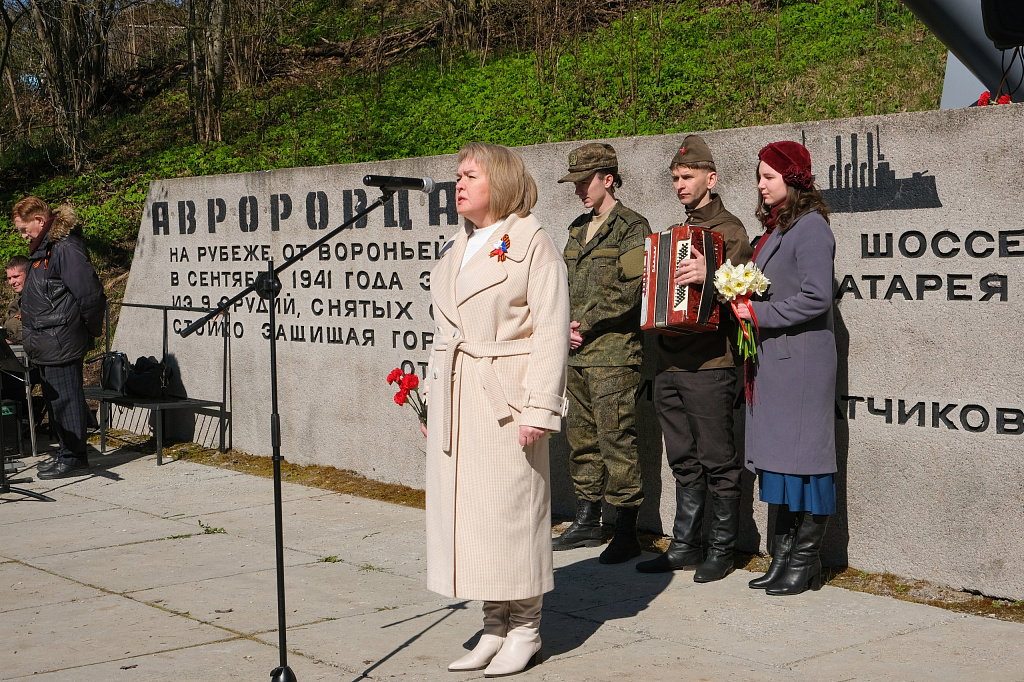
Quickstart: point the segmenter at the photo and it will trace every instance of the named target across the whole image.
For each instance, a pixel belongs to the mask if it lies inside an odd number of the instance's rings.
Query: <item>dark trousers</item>
[[[566,424],[566,435],[570,450],[570,472],[578,499],[594,502],[605,498],[609,504],[619,507],[639,507],[643,500],[641,472],[636,444],[636,389],[640,381],[639,368],[634,366],[604,367],[577,367],[569,366],[567,380],[569,407]]]
[[[737,370],[732,368],[692,371],[663,371],[656,376],[654,384],[654,400],[657,416],[664,435],[667,462],[673,473],[679,486],[687,489],[710,490],[715,497],[734,498],[741,496],[740,479],[743,464],[734,446],[733,420],[733,407],[737,392]]]
[[[87,462],[86,443],[86,428],[85,401],[83,387],[83,364],[80,360],[69,364],[50,366],[39,366],[40,379],[44,398],[49,404],[51,411],[51,420],[55,424],[60,447],[57,456],[67,458],[75,458]]]

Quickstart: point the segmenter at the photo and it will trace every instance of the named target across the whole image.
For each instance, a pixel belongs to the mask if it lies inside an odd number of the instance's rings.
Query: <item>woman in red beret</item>
[[[752,589],[765,589],[768,595],[793,595],[822,585],[819,554],[828,518],[836,510],[836,461],[834,412],[837,357],[832,314],[835,241],[828,219],[829,208],[814,185],[808,149],[793,141],[770,143],[759,152],[758,180],[759,198],[756,215],[766,229],[754,250],[753,261],[772,283],[761,300],[752,302],[750,312],[741,307],[740,317],[755,317],[759,330],[756,368],[747,366],[746,466],[758,474],[760,499],[776,509],[771,566],[765,575],[749,582]]]

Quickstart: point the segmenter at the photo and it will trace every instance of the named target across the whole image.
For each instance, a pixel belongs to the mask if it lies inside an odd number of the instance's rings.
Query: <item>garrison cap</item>
[[[602,143],[589,143],[573,150],[569,155],[569,173],[558,181],[559,183],[570,182],[576,182],[584,180],[597,170],[618,170],[617,156],[615,150],[611,145]]]
[[[674,156],[671,162],[670,166],[683,165],[691,166],[700,162],[706,162],[715,163],[711,150],[703,139],[697,135],[688,135],[683,141],[679,149]]]

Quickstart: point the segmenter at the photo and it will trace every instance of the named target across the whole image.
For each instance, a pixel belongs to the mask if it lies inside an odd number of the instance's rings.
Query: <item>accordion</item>
[[[724,243],[722,235],[707,228],[693,225],[679,225],[659,233],[654,233],[645,238],[645,266],[642,285],[641,329],[660,334],[675,335],[718,330],[720,314],[714,283],[715,272],[723,263]],[[685,259],[694,257],[691,251],[695,247],[704,255],[706,263],[705,283],[693,285],[676,285],[673,281],[676,268]]]

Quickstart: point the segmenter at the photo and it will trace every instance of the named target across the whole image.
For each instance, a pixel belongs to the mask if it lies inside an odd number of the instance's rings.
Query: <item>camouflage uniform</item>
[[[571,224],[564,254],[569,276],[571,319],[579,322],[584,345],[569,353],[567,389],[570,403],[567,419],[567,437],[570,448],[570,471],[578,499],[593,502],[604,498],[612,505],[622,508],[638,508],[643,500],[641,473],[636,445],[636,391],[639,384],[643,345],[639,324],[640,288],[644,262],[644,242],[650,230],[648,220],[618,202],[611,210],[605,223],[590,240],[585,243],[587,229],[594,216],[591,212],[580,216]]]

